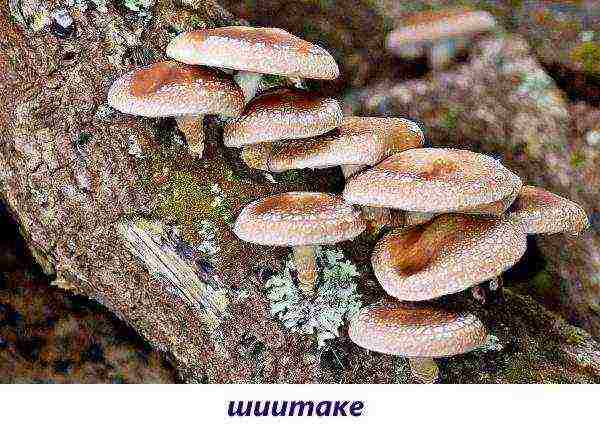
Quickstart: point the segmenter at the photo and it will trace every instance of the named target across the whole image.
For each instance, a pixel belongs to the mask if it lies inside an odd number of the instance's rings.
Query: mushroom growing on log
[[[456,312],[433,305],[411,305],[392,300],[387,300],[364,308],[351,322],[349,329],[349,338],[362,348],[382,353],[407,357],[414,377],[424,383],[434,383],[438,379],[439,369],[432,358],[447,357],[468,352],[482,345],[486,340],[487,332],[482,322],[473,314],[466,312]]]
[[[292,334],[271,317],[268,304],[261,298],[261,288],[251,280],[256,263],[278,263],[278,259],[271,251],[249,252],[248,245],[234,238],[224,223],[216,232],[227,243],[228,251],[220,254],[226,265],[218,264],[210,272],[190,254],[190,239],[178,239],[169,229],[174,219],[173,213],[160,211],[173,201],[173,194],[181,194],[189,182],[202,189],[202,176],[219,177],[228,164],[221,155],[200,165],[188,159],[168,154],[166,164],[177,166],[180,177],[169,175],[167,184],[155,185],[147,164],[160,149],[164,133],[151,121],[118,115],[105,104],[109,85],[119,76],[131,71],[131,48],[158,56],[170,39],[167,29],[180,17],[199,19],[208,26],[233,24],[236,19],[214,1],[156,2],[152,21],[134,20],[111,1],[103,12],[91,8],[85,13],[77,12],[77,6],[67,6],[77,31],[64,43],[48,30],[32,32],[18,9],[20,2],[11,0],[0,8],[0,26],[4,33],[0,48],[0,81],[0,144],[0,194],[33,254],[57,286],[101,303],[155,348],[168,354],[183,381],[220,383],[262,381],[283,383],[300,382],[331,382],[325,369],[306,356],[306,341]],[[598,382],[599,346],[589,335],[546,310],[529,297],[509,294],[511,303],[503,309],[490,312],[501,317],[502,327],[494,331],[509,334],[517,348],[503,355],[503,365],[486,372],[488,382],[531,381],[524,371],[533,370],[541,381]],[[394,382],[394,371],[380,364],[378,358],[353,348],[348,355],[352,363],[339,370],[346,382]],[[236,353],[246,331],[265,344],[258,357],[246,358]],[[235,179],[227,179],[227,197],[238,205],[247,202],[248,183]],[[481,382],[480,369],[489,368],[474,358],[457,380],[463,382]],[[253,184],[252,194],[272,194],[274,186]],[[129,154],[131,142],[141,143],[140,156]],[[218,146],[221,138],[212,134],[206,136],[207,144]],[[175,197],[188,206],[189,194]],[[355,369],[354,362],[362,364],[365,369]],[[545,370],[534,369],[541,364]]]
[[[318,272],[314,252],[314,245],[331,244],[354,238],[365,229],[365,224],[358,210],[344,202],[341,198],[331,194],[303,192],[292,192],[267,197],[256,201],[245,207],[237,218],[234,229],[237,236],[244,241],[269,246],[292,246],[294,253],[294,258],[301,291],[308,297],[312,297],[315,293],[314,287]]]
[[[227,124],[224,129],[224,144],[229,147],[240,147],[261,142],[267,142],[285,139],[295,139],[315,136],[326,133],[339,126],[343,121],[343,114],[339,102],[332,98],[322,97],[310,92],[295,89],[277,88],[265,92],[251,100],[246,106],[240,117]]]
[[[413,301],[427,300],[461,291],[498,276],[517,262],[526,250],[526,235],[518,225],[506,219],[496,218],[483,218],[475,216],[456,214],[444,214],[423,225],[407,230],[394,230],[377,243],[372,258],[372,262],[374,273],[385,291],[392,296],[400,300]]]
[[[306,78],[330,80],[335,79],[339,74],[338,66],[332,56],[324,49],[299,38],[282,29],[239,26],[231,26],[212,29],[197,30],[181,34],[172,40],[167,48],[167,56],[187,64],[204,65],[238,71],[234,78],[242,88],[247,102],[255,96],[262,74],[270,74],[290,77],[294,79]]]
[[[586,213],[578,204],[536,186],[523,186],[514,202],[508,211],[509,218],[521,225],[526,233],[531,234],[557,233],[562,232],[577,235],[586,230],[590,225]]]
[[[375,165],[390,155],[404,150],[424,146],[424,137],[422,131],[414,122],[400,118],[354,117],[347,117],[339,127],[326,134],[311,138],[262,143],[243,147],[242,158],[250,167],[271,172],[282,172],[287,170],[309,168],[314,169],[340,166],[346,179],[366,167]],[[386,225],[389,216],[385,213],[386,209],[366,207],[362,211],[369,220],[375,220]]]
[[[220,114],[232,117],[238,116],[243,108],[243,98],[241,90],[230,78],[223,74],[206,68],[183,65],[172,61],[157,63],[145,68],[126,74],[113,83],[108,94],[108,101],[111,106],[124,113],[148,117],[175,117],[179,128],[185,136],[191,154],[202,158],[204,147],[204,134],[203,119],[205,114]]]
[[[374,167],[359,174],[348,181],[344,190],[345,201],[363,206],[396,209],[402,212],[393,216],[393,226],[408,227],[430,221],[437,213],[456,212],[474,214],[501,215],[512,202],[522,184],[520,178],[491,157],[465,150],[437,148],[417,148],[403,151],[390,157]]]

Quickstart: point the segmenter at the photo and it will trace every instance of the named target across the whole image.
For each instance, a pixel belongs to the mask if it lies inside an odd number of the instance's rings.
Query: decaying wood
[[[146,267],[151,274],[165,279],[176,295],[199,310],[205,324],[212,330],[219,326],[226,312],[228,301],[226,289],[217,276],[212,276],[212,282],[202,281],[200,276],[203,271],[194,261],[193,254],[184,242],[174,232],[168,233],[164,225],[159,221],[151,221],[138,217],[134,219],[126,219],[118,223],[118,231],[128,248]]]
[[[184,145],[156,172],[148,150],[164,149],[163,136],[177,134],[174,127],[113,112],[106,104],[106,93],[112,81],[132,68],[161,59],[171,31],[236,23],[231,16],[213,1],[157,0],[150,23],[109,2],[108,11],[68,9],[76,24],[73,37],[57,37],[47,26],[35,32],[28,16],[16,16],[4,4],[0,6],[0,135],[0,193],[15,218],[30,249],[56,285],[99,301],[157,348],[169,354],[185,382],[239,382],[378,382],[409,381],[397,371],[398,359],[366,352],[350,344],[343,332],[329,347],[330,354],[315,352],[312,336],[292,334],[273,318],[254,268],[282,268],[281,252],[243,244],[232,236],[224,219],[210,215],[223,237],[221,265],[196,256],[193,246],[172,230],[168,212],[159,212],[168,200],[162,189],[171,177],[186,181],[185,171],[201,172],[205,178],[191,178],[209,191],[211,179],[220,174],[236,204],[233,213],[257,196],[292,189],[288,184],[259,182],[235,166],[221,147],[219,135],[209,128],[206,137],[207,161],[195,162],[185,154]],[[495,331],[505,343],[524,351],[531,346],[549,346],[548,354],[574,354],[570,366],[554,360],[546,362],[564,381],[597,381],[587,366],[596,366],[600,349],[585,333],[567,350],[561,350],[573,328],[546,317],[518,297],[513,299],[515,307],[503,307],[481,316],[500,315],[502,327]],[[367,301],[384,295],[368,271],[368,251],[374,246],[363,239],[348,249],[363,271],[360,289]],[[458,378],[449,376],[452,381],[520,381],[499,372],[497,378],[481,377],[488,371],[471,368],[479,358],[473,355],[463,376],[461,369],[465,359],[451,362]],[[189,208],[178,214],[179,222],[211,205],[186,202],[188,195],[181,200]],[[326,190],[330,180],[317,175],[301,188]],[[27,2],[50,11],[65,5],[56,0]],[[525,372],[520,359],[513,358],[515,372]],[[577,360],[585,346],[586,366]],[[11,0],[13,10],[21,3]],[[536,321],[536,328],[524,327]]]

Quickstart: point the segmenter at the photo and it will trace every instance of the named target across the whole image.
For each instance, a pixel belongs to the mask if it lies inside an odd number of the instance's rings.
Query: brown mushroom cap
[[[519,225],[507,219],[487,218],[457,214],[441,215],[423,225],[412,228],[406,231],[398,230],[391,232],[376,244],[372,258],[372,264],[375,275],[385,291],[397,299],[411,301],[426,300],[461,291],[480,283],[498,276],[504,271],[514,265],[522,256],[526,248],[526,236]]]
[[[350,323],[349,336],[352,341],[363,348],[381,353],[411,357],[443,357],[466,353],[482,345],[487,337],[487,332],[484,325],[476,316],[467,312],[456,312],[432,305],[410,305],[393,300],[387,300],[364,308]]]
[[[108,92],[108,101],[110,105],[121,112],[148,117],[163,117],[206,114],[221,114],[229,116],[238,116],[243,109],[244,99],[241,89],[231,78],[226,75],[207,68],[188,66],[172,61],[157,63],[127,74],[115,81]]]
[[[318,79],[335,79],[339,74],[339,69],[334,59],[325,49],[301,39],[281,29],[237,26],[198,30],[180,34],[171,41],[167,48],[167,56],[187,64],[204,65],[260,73]]]
[[[280,88],[264,93],[252,99],[248,104],[239,118],[224,127],[224,145],[231,147],[241,147],[248,144],[281,140],[311,137],[323,134],[339,126],[343,121],[343,115],[340,105],[335,99],[317,96],[309,92],[293,89]]]
[[[433,148],[408,149],[392,156],[373,168],[355,176],[346,183],[344,194],[345,200],[351,203],[367,206],[376,206],[414,211],[438,213],[459,211],[494,202],[514,194],[515,188],[520,187],[520,179],[492,157],[464,150]]]
[[[234,231],[239,238],[245,241],[258,244],[274,246],[278,245],[288,246],[331,244],[354,238],[365,229],[365,223],[362,218],[360,211],[343,201],[341,197],[330,194],[306,192],[290,192],[270,196],[253,202],[244,208],[236,220]]]
[[[524,231],[530,234],[543,233],[553,233],[566,232],[576,234],[583,232],[590,226],[586,213],[578,204],[538,187],[532,186],[523,186],[513,204],[509,209],[509,216],[512,220],[521,224]]]
[[[343,165],[374,165],[393,153],[414,147],[423,147],[424,139],[422,131],[414,122],[399,118],[355,117],[347,117],[338,128],[322,136],[246,146],[242,153],[242,157],[250,167],[273,172],[280,172],[292,169],[321,168]]]
[[[401,54],[402,47],[409,44],[434,42],[446,39],[467,36],[479,33],[487,32],[495,28],[496,22],[492,15],[484,11],[475,11],[462,8],[457,8],[436,12],[427,11],[415,14],[405,22],[402,27],[390,33],[387,40],[387,48],[391,51]]]

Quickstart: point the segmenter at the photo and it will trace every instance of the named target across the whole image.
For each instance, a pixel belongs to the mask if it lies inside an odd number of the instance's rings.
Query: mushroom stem
[[[438,377],[439,373],[439,369],[436,363],[432,358],[424,357],[414,357],[409,359],[409,364],[411,368],[412,373],[414,377],[423,383],[435,383]]]
[[[366,166],[362,165],[341,165],[341,169],[346,180]]]
[[[255,96],[258,89],[262,74],[253,72],[245,71],[240,71],[235,75],[234,79],[239,86],[242,90],[245,98],[245,102],[249,101]]]
[[[473,298],[483,305],[490,303],[494,303],[503,298],[502,289],[503,281],[502,276],[498,276],[488,281],[477,285],[471,288],[471,293]]]
[[[317,267],[314,249],[314,246],[293,246],[294,261],[298,274],[299,286],[302,293],[307,297],[312,297],[316,294],[314,288],[317,276]]]
[[[502,276],[498,276],[490,280],[489,285],[490,291],[499,291],[501,290],[503,285],[503,281]]]
[[[204,146],[204,140],[203,115],[188,115],[176,117],[176,120],[179,130],[184,134],[187,144],[189,152],[194,156],[201,158],[203,154]]]
[[[475,285],[475,286],[471,288],[471,293],[473,298],[478,302],[483,305],[486,301],[486,297],[485,290],[482,286],[483,285]]]
[[[417,42],[412,43],[407,43],[402,45],[399,49],[399,53],[403,56],[411,59],[415,59],[423,55],[423,48],[422,44]]]
[[[445,69],[450,63],[455,54],[455,44],[453,40],[449,39],[435,42],[430,46],[429,51],[429,58],[430,66],[432,70],[437,71]]]

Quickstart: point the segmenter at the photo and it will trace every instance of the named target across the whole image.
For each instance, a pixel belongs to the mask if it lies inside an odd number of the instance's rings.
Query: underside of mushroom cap
[[[423,134],[417,125],[410,121],[398,118],[375,118],[347,117],[339,127],[321,136],[246,146],[242,153],[242,157],[250,167],[273,172],[280,172],[292,169],[317,168],[323,168],[341,165],[372,165],[376,164],[392,153],[414,147],[422,146],[424,141]]]
[[[487,337],[487,332],[482,322],[472,313],[454,311],[431,304],[417,306],[399,302],[394,300],[386,300],[364,308],[351,322],[349,329],[349,337],[356,344],[366,349],[386,354],[397,355],[409,357],[443,357],[466,353],[482,345]]]
[[[495,28],[496,22],[492,15],[487,12],[470,10],[463,8],[455,8],[434,12],[428,11],[415,14],[408,20],[404,22],[402,27],[390,33],[387,40],[387,48],[392,51],[396,51],[402,54],[402,48],[408,44],[421,43],[429,43],[451,38],[462,37],[490,31]]]
[[[311,137],[323,134],[339,126],[343,121],[343,114],[339,102],[334,99],[316,95],[310,92],[295,89],[279,88],[261,94],[250,101],[239,118],[227,124],[224,129],[224,145],[231,147],[241,147],[245,145],[264,142]]]
[[[339,69],[333,57],[324,49],[299,38],[281,29],[238,26],[231,26],[187,32],[179,35],[170,42],[167,48],[167,56],[188,64],[203,65],[268,74],[318,79],[335,79],[339,74]]]
[[[538,187],[532,186],[523,186],[520,191],[515,201],[509,209],[509,217],[514,221],[522,225],[524,231],[529,234],[546,233],[555,233],[564,232],[574,234],[578,234],[586,230],[589,226],[589,221],[585,212],[578,204]]]
[[[348,202],[365,206],[387,207],[412,211],[441,213],[458,211],[497,201],[514,194],[516,186],[520,184],[518,177],[499,162],[488,156],[464,150],[435,148],[418,148],[404,151],[390,157],[371,169],[356,176],[347,182],[344,192],[344,197]]]
[[[172,61],[158,63],[129,73],[116,80],[111,87],[108,94],[108,101],[111,106],[124,113],[149,117],[164,117],[207,114],[220,114],[228,116],[237,116],[241,113],[244,103],[244,98],[241,90],[231,77],[208,68],[185,65]]]
[[[391,232],[376,244],[372,258],[372,266],[377,279],[387,293],[400,300],[412,301],[427,300],[462,291],[470,287],[498,276],[517,262],[526,250],[526,235],[519,225],[505,218],[486,218],[457,214],[447,214],[439,216],[427,223],[405,231],[397,230]]]
[[[234,231],[239,238],[245,241],[257,244],[276,246],[293,246],[331,244],[354,238],[365,229],[365,223],[359,210],[344,202],[341,197],[332,194],[305,192],[290,192],[266,197],[253,202],[244,208],[235,222]]]

